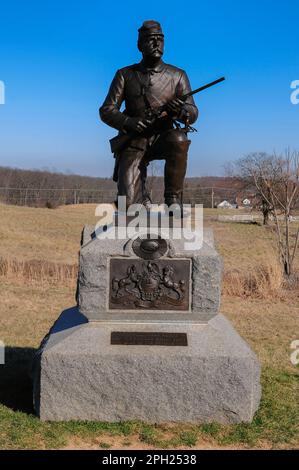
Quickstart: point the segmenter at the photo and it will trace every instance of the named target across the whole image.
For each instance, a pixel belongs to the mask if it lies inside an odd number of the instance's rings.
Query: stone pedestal
[[[163,254],[156,259],[140,258],[141,248],[133,241],[107,241],[92,239],[92,228],[86,227],[83,232],[77,290],[78,306],[63,312],[41,344],[34,363],[34,402],[36,411],[42,420],[92,420],[109,421],[141,420],[152,423],[171,422],[215,422],[225,423],[250,422],[259,404],[260,396],[260,368],[256,356],[223,316],[218,313],[219,307],[222,263],[214,247],[212,231],[205,231],[203,247],[193,252],[184,251],[181,242],[173,240],[161,243]],[[118,342],[120,336],[126,338]]]
[[[65,420],[91,420],[110,421],[141,420],[152,423],[173,422],[207,422],[216,421],[222,423],[250,422],[258,406],[260,397],[259,376],[259,364],[254,354],[222,315],[218,315],[209,321],[195,324],[176,323],[150,324],[131,324],[90,322],[75,308],[63,312],[45,340],[36,359],[34,397],[36,411],[42,420],[60,421]],[[126,332],[185,332],[189,343],[185,346],[111,345],[111,332],[119,331]]]

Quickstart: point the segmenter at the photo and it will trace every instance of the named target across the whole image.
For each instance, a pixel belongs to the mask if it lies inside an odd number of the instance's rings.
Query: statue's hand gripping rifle
[[[143,135],[137,132],[133,133],[121,134],[116,136],[110,140],[110,144],[112,153],[117,154],[123,150],[129,143],[133,139]],[[155,110],[150,110],[150,115],[148,114],[145,119],[150,120],[149,128],[154,127],[158,120],[166,116],[166,112],[167,104],[166,104]],[[226,78],[222,77],[214,81],[196,89],[178,97],[181,100],[186,102],[187,98],[204,90],[221,82]]]

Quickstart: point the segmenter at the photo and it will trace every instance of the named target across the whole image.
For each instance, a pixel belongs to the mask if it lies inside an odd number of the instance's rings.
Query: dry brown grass
[[[77,262],[79,246],[82,228],[84,224],[95,224],[98,219],[94,216],[96,204],[88,204],[58,207],[57,209],[36,208],[4,205],[0,204],[1,225],[0,228],[0,256],[7,258],[15,258],[23,260],[40,259],[53,262],[71,264]]]
[[[290,346],[292,341],[298,338],[299,312],[299,304],[297,299],[293,297],[288,298],[284,300],[272,299],[265,300],[248,298],[241,299],[237,297],[222,296],[221,310],[232,323],[236,329],[241,335],[250,345],[257,355],[261,363],[263,368],[267,366],[298,374],[298,369],[291,363],[290,358],[291,351]]]
[[[57,284],[74,287],[76,282],[78,267],[77,263],[71,264],[66,264],[60,263],[37,259],[25,260],[21,260],[14,258],[6,258],[0,257],[0,277],[4,278],[13,282],[16,281],[27,283],[47,283],[53,285]]]
[[[52,285],[48,283],[27,283],[8,280],[3,278],[0,283],[0,296],[1,300],[0,319],[0,338],[7,346],[14,347],[31,347],[36,348],[62,310],[74,306],[75,302],[75,290],[73,287],[60,285]]]
[[[260,265],[255,265],[245,272],[239,269],[235,269],[224,272],[223,283],[223,294],[230,296],[243,297],[241,298],[248,297],[264,299],[284,299],[286,294],[284,287],[285,280],[284,279],[281,267],[275,256],[275,255],[269,257],[268,261],[264,262]]]

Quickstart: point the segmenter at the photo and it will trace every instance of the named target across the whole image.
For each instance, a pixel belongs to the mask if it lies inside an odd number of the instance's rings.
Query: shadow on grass
[[[13,411],[20,411],[29,414],[33,414],[32,388],[31,371],[33,357],[36,351],[34,348],[10,347],[5,347],[5,364],[0,366],[0,403],[11,409]]]
[[[0,403],[14,411],[20,411],[29,414],[34,414],[33,403],[32,366],[34,356],[37,350],[33,348],[7,346],[5,349],[5,364],[0,366]],[[67,334],[72,332],[74,328],[89,321],[79,311],[77,307],[72,307],[63,311],[51,329],[52,338],[62,333]],[[46,342],[49,338],[47,334],[43,341]]]

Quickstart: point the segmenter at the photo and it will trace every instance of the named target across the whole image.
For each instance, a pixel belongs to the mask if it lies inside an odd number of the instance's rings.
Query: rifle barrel
[[[223,81],[225,80],[225,77],[222,77],[212,82],[198,88],[188,93],[183,95],[182,98],[184,99],[195,94],[200,92]]]

